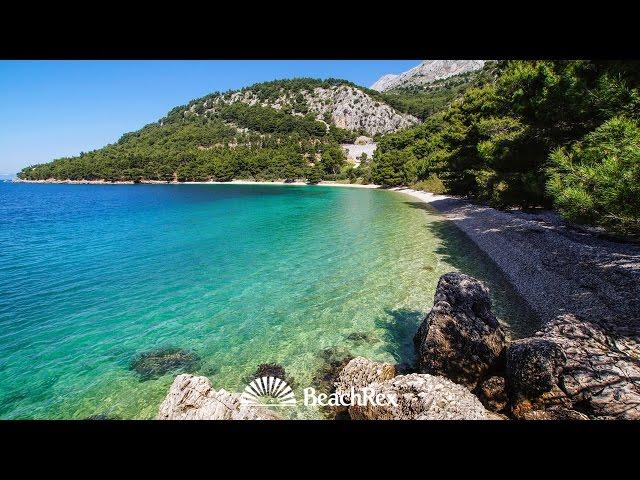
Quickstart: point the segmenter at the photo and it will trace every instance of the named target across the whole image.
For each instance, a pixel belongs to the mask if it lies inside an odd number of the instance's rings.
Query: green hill
[[[346,174],[345,158],[339,144],[352,141],[359,134],[375,136],[416,125],[420,120],[392,108],[380,94],[357,86],[347,81],[333,79],[323,80],[303,78],[262,83],[236,91],[212,94],[171,110],[164,118],[137,131],[125,134],[115,143],[75,157],[61,158],[48,163],[27,167],[18,174],[19,178],[27,180],[55,179],[60,180],[155,181],[227,181],[235,178],[261,180],[307,178],[314,181]]]

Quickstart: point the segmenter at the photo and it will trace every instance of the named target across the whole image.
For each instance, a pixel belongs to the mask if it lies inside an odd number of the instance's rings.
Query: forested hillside
[[[119,141],[98,150],[23,169],[18,177],[30,180],[50,179],[126,181],[156,180],[161,181],[201,181],[208,180],[227,181],[235,178],[261,180],[305,178],[312,182],[322,179],[369,177],[365,166],[358,170],[347,165],[340,143],[350,142],[359,134],[378,135],[417,124],[419,120],[413,116],[397,111],[386,102],[382,95],[341,80],[292,79],[258,84],[235,92],[215,93],[171,110],[166,117],[137,131],[123,135]]]
[[[425,189],[471,196],[499,207],[554,207],[571,220],[603,226],[617,233],[640,235],[640,62],[568,61],[511,61],[498,64],[496,81],[468,89],[450,107],[431,115],[422,125],[382,137],[375,155],[372,173],[374,182],[386,185],[421,184]]]

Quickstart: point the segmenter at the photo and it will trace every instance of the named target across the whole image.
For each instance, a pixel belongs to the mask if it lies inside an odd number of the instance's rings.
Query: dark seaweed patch
[[[163,348],[141,353],[133,359],[130,365],[130,369],[138,374],[140,381],[144,381],[157,378],[168,373],[192,373],[197,370],[200,364],[200,358],[193,352],[177,348]]]
[[[260,364],[257,369],[249,378],[245,378],[245,382],[248,383],[254,379],[258,378],[267,377],[272,377],[281,379],[285,381],[292,389],[296,387],[296,383],[293,377],[287,375],[285,369],[282,365],[275,363],[266,363],[264,364]]]
[[[368,332],[353,332],[349,334],[344,338],[356,345],[361,345],[367,343],[374,343],[379,341],[375,334]]]

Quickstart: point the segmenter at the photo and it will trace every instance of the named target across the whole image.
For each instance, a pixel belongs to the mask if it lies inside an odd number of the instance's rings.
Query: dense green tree
[[[392,151],[379,155],[373,166],[371,174],[375,183],[385,186],[390,186],[405,185],[411,182],[415,177],[414,159],[407,151]]]
[[[324,149],[321,155],[321,165],[325,173],[330,174],[337,174],[340,170],[342,166],[346,163],[346,156],[343,150],[340,146],[335,145],[331,145]]]
[[[322,168],[318,165],[316,165],[307,167],[305,174],[307,181],[311,184],[315,184],[321,181],[323,177],[324,172]]]
[[[633,201],[624,201],[622,197],[637,194],[632,187],[622,187],[635,179],[638,146],[633,133],[640,118],[640,62],[550,61],[512,61],[499,64],[497,81],[467,88],[462,96],[417,127],[385,136],[380,140],[373,164],[374,179],[389,184],[427,181],[452,193],[472,196],[498,206],[545,207],[554,205],[569,218],[607,226],[611,230],[633,232],[638,213]],[[611,150],[616,141],[625,148],[620,151]]]
[[[557,209],[571,220],[605,226],[615,231],[640,237],[640,127],[637,122],[623,117],[614,117],[568,148],[562,147],[553,152],[548,170],[549,176],[547,187]]]

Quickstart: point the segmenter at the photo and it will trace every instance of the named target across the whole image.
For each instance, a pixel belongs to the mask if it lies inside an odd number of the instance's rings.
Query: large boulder
[[[379,405],[368,403],[364,405],[353,405],[349,407],[350,418],[357,420],[451,420],[462,419],[469,420],[492,419],[496,417],[485,409],[478,399],[465,387],[454,383],[446,378],[425,374],[411,374],[396,377],[380,382],[374,382],[368,385],[375,396],[381,395],[387,399],[394,398],[396,405],[389,401]]]
[[[551,390],[557,383],[566,361],[566,356],[558,344],[545,338],[535,337],[515,341],[510,344],[506,352],[506,376],[510,390],[515,398],[533,398]]]
[[[506,370],[510,389],[514,391],[514,416],[524,418],[539,409],[552,413],[556,411],[563,415],[582,416],[597,419],[640,419],[640,344],[637,333],[622,334],[572,315],[564,315],[552,321],[542,330],[536,333],[535,339],[529,339],[529,348],[523,350],[519,347],[507,354]],[[527,358],[531,360],[533,366],[524,364]],[[549,390],[539,394],[540,390],[550,386]],[[548,347],[551,342],[557,347]],[[562,356],[557,353],[559,348],[562,352]]]
[[[418,372],[444,376],[473,390],[489,374],[500,367],[506,343],[504,333],[491,309],[491,302],[488,289],[480,282],[472,277],[458,272],[451,272],[442,276],[438,283],[432,309],[420,326],[414,338],[417,357]]]
[[[396,376],[396,368],[391,364],[375,362],[361,357],[356,357],[350,361],[340,372],[335,383],[335,392],[340,395],[347,394],[351,388],[358,390],[369,385],[374,382],[381,382],[392,378]]]
[[[243,405],[240,401],[240,394],[228,392],[223,389],[215,390],[207,377],[183,374],[176,377],[167,396],[159,408],[158,419],[163,420],[276,420],[281,418],[278,414],[264,407]]]
[[[372,383],[378,381],[383,381],[392,378],[396,375],[396,369],[394,365],[383,363],[375,362],[362,357],[357,357],[348,361],[345,366],[340,368],[335,378],[331,392],[343,397],[347,398],[352,391],[358,392]],[[325,415],[335,418],[349,417],[347,413],[348,407],[341,405],[324,409]]]
[[[489,410],[495,412],[502,412],[508,405],[508,397],[505,378],[498,376],[492,376],[479,385],[475,392],[482,404]]]

